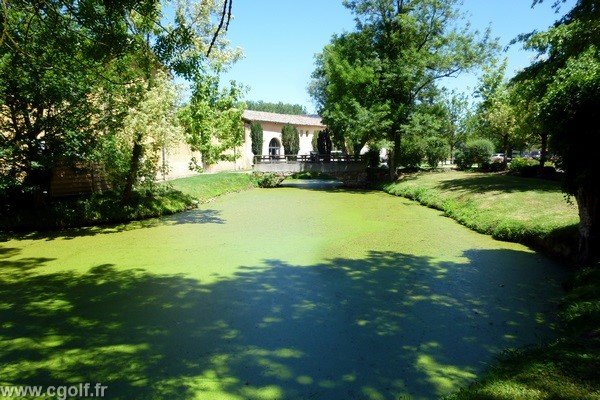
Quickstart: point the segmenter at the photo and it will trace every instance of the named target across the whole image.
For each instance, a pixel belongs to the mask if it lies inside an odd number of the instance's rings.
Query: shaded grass
[[[576,245],[578,216],[575,204],[569,203],[562,193],[558,182],[538,179],[523,178],[501,174],[449,171],[441,173],[421,173],[404,176],[401,180],[384,186],[386,192],[415,200],[424,205],[441,210],[448,216],[476,231],[504,240],[532,244],[552,254],[569,257]],[[562,324],[561,339],[547,345],[521,349],[509,349],[503,353],[478,382],[444,398],[453,400],[572,399],[600,399],[600,262],[594,268],[573,271],[572,277],[565,284],[567,291],[559,314]]]

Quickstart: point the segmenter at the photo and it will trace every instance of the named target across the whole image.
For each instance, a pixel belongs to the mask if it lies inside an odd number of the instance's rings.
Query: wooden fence
[[[58,166],[54,168],[51,180],[50,193],[51,197],[62,197],[86,194],[104,191],[111,189],[100,167],[96,164],[92,164],[84,165],[82,164],[75,167],[65,166]]]

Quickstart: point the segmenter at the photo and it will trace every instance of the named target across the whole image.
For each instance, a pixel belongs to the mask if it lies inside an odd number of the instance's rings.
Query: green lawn
[[[177,179],[166,182],[175,189],[184,193],[196,199],[202,203],[221,195],[246,190],[257,186],[254,176],[248,173],[218,173],[214,174],[203,174],[190,177]]]

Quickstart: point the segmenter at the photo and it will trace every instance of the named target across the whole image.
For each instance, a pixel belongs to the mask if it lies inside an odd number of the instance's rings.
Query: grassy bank
[[[53,230],[76,227],[91,226],[140,220],[177,213],[195,206],[192,198],[179,191],[166,186],[159,186],[154,188],[133,191],[130,201],[124,204],[119,193],[108,192],[62,198],[51,198],[38,205],[21,204],[17,202],[7,205],[8,212],[2,213],[0,220],[0,231],[20,231]]]
[[[251,174],[243,173],[217,173],[215,174],[205,174],[184,178],[172,180],[166,183],[171,187],[193,198],[202,203],[209,201],[214,198],[224,194],[233,193],[253,188],[257,186],[255,177]]]
[[[545,251],[562,256],[568,256],[576,239],[577,210],[574,204],[567,203],[557,182],[536,179],[515,177],[502,174],[487,174],[468,172],[448,171],[435,173],[420,173],[406,176],[396,182],[385,185],[383,189],[388,193],[413,199],[427,206],[441,210],[448,216],[472,229],[499,239],[532,244]],[[600,264],[592,269],[574,271],[570,280],[565,283],[566,293],[560,313],[562,324],[562,338],[543,347],[507,350],[477,383],[447,398],[454,400],[489,399],[600,399]]]
[[[221,173],[217,174],[206,174],[160,183],[151,188],[136,189],[128,203],[123,204],[119,194],[110,192],[62,198],[47,199],[42,206],[32,206],[16,203],[7,205],[7,210],[1,210],[0,231],[26,231],[59,229],[119,223],[153,218],[181,212],[221,195],[256,187],[256,181],[252,174],[234,173]]]
[[[417,201],[424,205],[444,211],[445,215],[478,232],[489,235],[497,239],[521,243],[534,246],[551,254],[566,257],[570,256],[576,244],[578,219],[577,208],[574,202],[567,202],[557,181],[518,177],[503,174],[454,171],[418,173],[405,176],[400,180],[384,186],[383,190],[391,194],[406,197]]]

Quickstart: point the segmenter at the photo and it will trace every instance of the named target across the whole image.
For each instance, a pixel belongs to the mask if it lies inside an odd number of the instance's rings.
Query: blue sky
[[[258,101],[279,102],[304,105],[309,113],[315,112],[314,106],[307,90],[314,67],[314,55],[322,51],[333,35],[354,30],[355,25],[353,15],[342,4],[341,0],[233,0],[233,16],[227,36],[232,46],[244,49],[245,58],[234,65],[222,78],[226,81],[235,80],[250,87],[245,99]],[[519,34],[535,30],[544,30],[560,17],[551,8],[552,0],[548,0],[532,9],[530,0],[463,0],[462,11],[469,15],[468,20],[474,29],[483,30],[490,25],[493,37],[498,37],[503,47]],[[512,76],[515,70],[529,65],[532,54],[521,50],[518,44],[511,47],[506,54],[509,60],[507,75]],[[446,84],[450,89],[469,91],[476,83],[476,77],[464,75]],[[576,0],[568,0],[561,11],[568,11]]]

